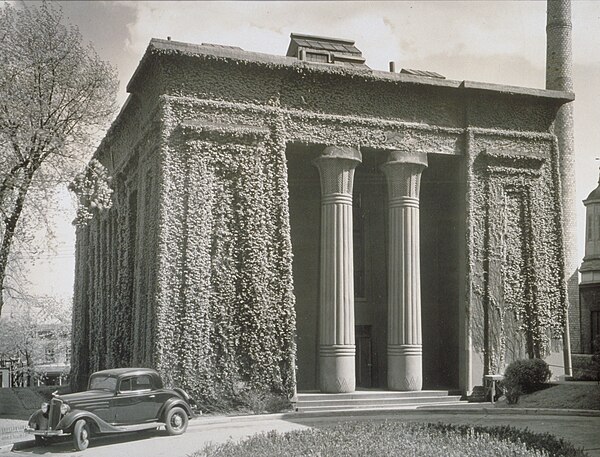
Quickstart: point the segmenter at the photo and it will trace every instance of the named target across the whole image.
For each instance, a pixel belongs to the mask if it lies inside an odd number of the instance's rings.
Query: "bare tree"
[[[115,112],[115,98],[118,82],[114,68],[99,58],[91,45],[84,45],[77,27],[64,23],[62,12],[58,7],[45,2],[36,8],[21,4],[18,8],[5,3],[0,9],[0,317],[10,283],[15,249],[25,248],[33,226],[44,221],[48,208],[48,195],[58,184],[71,182],[77,169],[87,160],[97,133],[105,126]],[[28,218],[28,225],[22,220]]]

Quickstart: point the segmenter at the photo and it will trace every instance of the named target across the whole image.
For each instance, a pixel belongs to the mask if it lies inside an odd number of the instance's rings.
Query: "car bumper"
[[[37,430],[30,427],[26,427],[24,431],[26,433],[44,437],[51,437],[68,435],[68,433],[65,433],[61,430]]]

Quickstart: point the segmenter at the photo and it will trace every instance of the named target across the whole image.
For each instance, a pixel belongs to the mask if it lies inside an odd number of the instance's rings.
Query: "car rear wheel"
[[[174,407],[168,411],[165,422],[167,433],[170,435],[178,435],[182,434],[186,431],[188,424],[188,416],[186,411],[179,407]]]
[[[90,430],[89,426],[84,419],[79,419],[75,424],[73,434],[73,440],[76,450],[81,451],[87,449],[89,445],[90,435]]]

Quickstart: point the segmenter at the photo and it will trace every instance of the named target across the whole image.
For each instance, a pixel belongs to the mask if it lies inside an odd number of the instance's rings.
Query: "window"
[[[306,52],[306,60],[316,62],[329,63],[329,54],[316,53],[312,52]]]
[[[129,378],[121,381],[119,390],[122,392],[126,391],[130,391],[132,390],[131,381],[132,381],[131,378]]]
[[[114,391],[117,383],[117,379],[109,376],[98,375],[92,377],[90,381],[89,390],[93,390],[97,389],[104,390]]]
[[[151,381],[149,376],[139,376],[132,378],[128,378],[121,381],[120,388],[120,392],[130,391],[151,390]]]
[[[132,379],[132,390],[147,390],[151,389],[151,381],[149,376],[140,376]]]
[[[45,348],[45,362],[48,363],[55,363],[56,361],[56,357],[55,348],[54,344],[47,344]]]

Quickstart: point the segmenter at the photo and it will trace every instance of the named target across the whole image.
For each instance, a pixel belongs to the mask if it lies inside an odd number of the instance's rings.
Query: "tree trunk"
[[[19,187],[18,194],[13,208],[8,217],[3,222],[3,226],[2,243],[0,247],[0,316],[1,318],[4,302],[4,296],[6,275],[6,271],[11,248],[19,218],[22,212],[26,196],[31,185],[37,167],[32,165],[25,170],[23,180]]]

